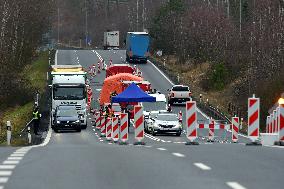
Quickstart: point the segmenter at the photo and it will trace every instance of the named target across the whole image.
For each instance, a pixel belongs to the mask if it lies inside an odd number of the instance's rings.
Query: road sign
[[[194,141],[197,137],[197,117],[196,106],[196,102],[194,101],[189,101],[187,102],[186,103],[186,120],[187,132],[186,134],[189,141],[188,145],[189,144],[193,144]],[[181,119],[182,121],[182,116]],[[196,144],[198,144],[197,142]]]
[[[127,113],[121,113],[120,118],[120,139],[122,143],[121,144],[125,143],[124,144],[128,141],[128,116],[128,114]]]
[[[138,106],[134,106],[134,119],[135,133],[135,137],[136,141],[140,144],[141,142],[144,138],[144,121],[143,110],[142,106],[136,105]]]
[[[239,125],[239,118],[237,117],[233,117],[232,120],[232,141],[236,143],[237,141],[238,143],[238,139]]]
[[[113,117],[112,120],[112,138],[114,142],[117,142],[119,139],[119,133],[118,122],[118,118],[117,117]]]

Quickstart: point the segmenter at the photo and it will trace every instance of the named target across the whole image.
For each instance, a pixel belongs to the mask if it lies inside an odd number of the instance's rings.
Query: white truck
[[[51,96],[52,100],[51,111],[51,124],[53,125],[54,121],[55,111],[58,106],[66,105],[75,106],[79,116],[80,116],[81,128],[84,129],[87,127],[87,118],[86,87],[86,72],[84,72],[81,65],[52,65],[51,80],[51,85],[48,86],[51,88]]]
[[[109,48],[118,49],[119,47],[119,31],[107,31],[109,32],[104,32],[104,40],[103,45],[104,49],[111,49]]]

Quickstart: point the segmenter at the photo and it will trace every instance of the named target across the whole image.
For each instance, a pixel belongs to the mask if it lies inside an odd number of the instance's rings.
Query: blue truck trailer
[[[127,33],[126,44],[126,61],[130,63],[147,63],[147,62],[149,55],[149,47],[150,41],[149,34],[146,32],[129,32]]]

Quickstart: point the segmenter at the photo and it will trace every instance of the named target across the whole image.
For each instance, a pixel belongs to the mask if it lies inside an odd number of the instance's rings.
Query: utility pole
[[[137,7],[137,11],[136,24],[137,24],[136,26],[136,30],[138,33],[139,25],[139,0],[136,0]]]
[[[85,0],[85,45],[87,49],[88,43],[88,19],[87,4],[87,0]]]
[[[60,10],[58,6],[58,21],[57,19],[58,23],[57,36],[57,42],[59,45],[60,39],[59,40],[60,35],[59,37],[60,33],[60,30],[59,32],[60,28]]]
[[[227,9],[227,16],[229,19],[230,15],[230,2],[229,1],[231,0],[227,0],[228,4]]]
[[[240,24],[239,29],[240,35],[239,33],[241,39],[242,34],[241,31],[242,33],[242,0],[240,0],[240,8],[239,6],[240,11],[239,24]]]
[[[144,0],[142,1],[143,5],[143,11],[142,15],[143,21],[143,32],[145,29],[145,22],[144,24],[145,20],[145,1]]]

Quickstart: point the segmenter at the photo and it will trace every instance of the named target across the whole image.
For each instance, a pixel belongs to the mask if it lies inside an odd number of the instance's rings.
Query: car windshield
[[[171,89],[174,91],[189,91],[189,87],[185,86],[176,86]]]
[[[83,87],[55,87],[53,90],[53,98],[56,100],[84,100],[82,99],[86,98],[85,88]]]
[[[57,115],[59,117],[70,117],[77,116],[78,115],[76,110],[74,109],[64,109],[62,110],[58,110]]]
[[[178,119],[176,115],[174,114],[160,114],[157,116],[157,120],[166,121],[178,121]]]
[[[143,105],[143,109],[146,111],[153,111],[166,110],[166,102],[162,101],[158,101],[156,102],[144,102]]]

